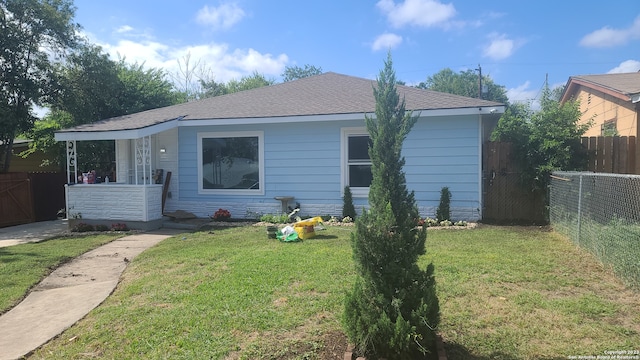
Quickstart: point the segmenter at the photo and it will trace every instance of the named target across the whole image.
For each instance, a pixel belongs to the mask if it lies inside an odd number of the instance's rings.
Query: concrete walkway
[[[0,360],[17,359],[36,349],[71,326],[100,304],[112,293],[119,281],[120,276],[130,260],[148,248],[169,237],[179,234],[182,230],[170,229],[161,229],[155,231],[127,236],[111,242],[84,254],[57,269],[35,287],[27,297],[20,304],[0,317]]]
[[[12,246],[25,243],[42,241],[49,238],[61,235],[68,231],[68,222],[65,220],[53,220],[51,221],[44,221],[8,227],[0,228],[0,247]]]

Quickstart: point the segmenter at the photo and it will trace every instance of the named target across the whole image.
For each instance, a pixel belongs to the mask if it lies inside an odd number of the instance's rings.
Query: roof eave
[[[265,124],[288,123],[332,121],[361,120],[366,116],[375,116],[375,113],[367,113],[361,112],[356,113],[321,115],[305,115],[276,117],[242,118],[214,119],[189,119],[180,121],[180,126],[197,126],[246,125]],[[454,116],[475,115],[500,114],[504,113],[506,107],[502,104],[497,106],[483,106],[463,108],[443,109],[433,109],[413,110],[414,115],[421,117]]]
[[[629,101],[633,99],[629,94],[622,92],[619,90],[583,79],[577,78],[570,78],[569,83],[571,85],[580,85],[603,93],[625,101]],[[564,94],[562,100],[564,103]]]
[[[55,133],[55,141],[71,141],[75,140],[79,141],[98,140],[112,140],[135,139],[156,134],[168,130],[178,127],[179,122],[179,118],[172,120],[136,129],[116,130],[107,130],[103,131],[97,130],[60,131]]]

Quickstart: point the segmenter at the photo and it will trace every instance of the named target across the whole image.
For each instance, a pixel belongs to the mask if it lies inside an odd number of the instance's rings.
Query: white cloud
[[[385,33],[378,36],[374,41],[372,45],[372,50],[375,51],[382,50],[386,50],[394,48],[401,44],[403,40],[401,36],[391,33]]]
[[[115,30],[115,32],[121,34],[130,32],[134,30],[134,28],[128,25],[123,25]]]
[[[489,44],[484,47],[483,52],[483,57],[487,57],[496,60],[501,60],[507,58],[511,56],[518,46],[517,42],[514,40],[509,38],[504,34],[491,34],[489,36],[490,40]]]
[[[114,60],[124,56],[127,63],[144,63],[146,67],[161,68],[171,75],[176,74],[179,69],[178,61],[184,61],[185,56],[190,55],[190,67],[198,63],[207,69],[217,82],[226,82],[232,79],[239,79],[243,76],[250,75],[255,71],[268,77],[277,77],[282,73],[289,60],[286,54],[273,55],[268,53],[264,54],[254,49],[231,49],[226,43],[219,43],[199,44],[180,47],[174,47],[158,42],[147,40],[137,41],[121,40],[114,44],[99,43]]]
[[[165,61],[166,55],[169,48],[167,45],[152,41],[135,42],[130,40],[121,40],[114,44],[99,44],[113,59],[124,58],[129,63],[135,63],[133,62],[143,63],[148,67],[162,67]]]
[[[626,44],[630,41],[640,39],[640,15],[635,20],[632,25],[627,28],[617,29],[606,26],[600,29],[594,31],[584,36],[580,41],[579,45],[586,47],[602,48],[607,47],[613,47]]]
[[[269,75],[280,75],[284,69],[284,65],[288,62],[288,58],[286,54],[281,54],[275,57],[270,54],[262,54],[251,48],[247,50],[241,49],[236,49],[233,53],[225,55],[224,59],[226,64],[230,67],[235,67],[247,73],[255,71],[262,74]]]
[[[530,89],[530,81],[526,81],[524,84],[520,85],[515,88],[507,89],[507,96],[510,103],[532,102],[536,98],[538,93],[538,89]]]
[[[610,74],[615,73],[623,73],[636,72],[640,71],[640,61],[634,60],[626,60],[621,63],[616,67],[606,72]]]
[[[451,4],[444,4],[435,0],[407,0],[396,5],[395,0],[380,0],[376,5],[387,17],[392,26],[399,28],[407,25],[411,25],[421,27],[430,27],[437,26],[446,27],[450,26],[450,20],[455,16],[456,12],[455,7]]]
[[[237,23],[246,15],[243,9],[234,3],[224,3],[217,7],[210,7],[206,5],[201,9],[198,12],[196,16],[196,20],[199,24],[211,27],[214,29],[228,29]]]

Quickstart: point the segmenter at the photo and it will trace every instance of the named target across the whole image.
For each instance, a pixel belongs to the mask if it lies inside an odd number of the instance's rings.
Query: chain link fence
[[[555,230],[567,236],[575,243],[591,252],[602,262],[610,267],[630,287],[640,288],[640,175],[630,175],[578,172],[553,172],[550,190],[550,221]]]

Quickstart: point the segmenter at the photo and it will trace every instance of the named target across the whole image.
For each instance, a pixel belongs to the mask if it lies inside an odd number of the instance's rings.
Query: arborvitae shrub
[[[351,234],[351,239],[357,275],[353,289],[346,296],[344,319],[345,329],[358,355],[374,359],[382,357],[389,359],[414,359],[435,348],[435,329],[439,322],[439,304],[435,289],[434,267],[431,263],[424,269],[417,264],[418,257],[425,254],[426,227],[416,229],[415,222],[419,215],[413,192],[407,191],[405,175],[402,169],[405,162],[401,154],[402,143],[417,120],[411,113],[405,114],[405,102],[400,102],[396,87],[395,75],[389,54],[384,70],[380,72],[377,84],[373,91],[376,99],[376,117],[366,117],[366,125],[372,141],[369,153],[372,163],[372,181],[369,193],[369,210],[363,211],[356,221],[356,230]]]
[[[451,192],[449,191],[448,187],[444,187],[441,189],[440,200],[439,205],[436,211],[436,220],[439,222],[447,220],[451,220],[450,207],[451,196]]]
[[[352,219],[356,219],[356,211],[353,203],[352,194],[349,186],[345,186],[344,190],[343,203],[342,218],[349,217]]]

